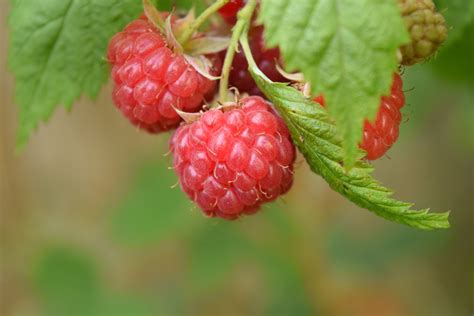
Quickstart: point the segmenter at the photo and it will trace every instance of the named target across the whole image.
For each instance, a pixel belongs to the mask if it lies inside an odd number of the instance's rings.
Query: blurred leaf
[[[345,272],[365,272],[371,274],[384,273],[387,269],[392,268],[395,261],[409,258],[413,258],[417,256],[425,256],[442,247],[447,240],[449,233],[445,232],[440,232],[434,235],[426,235],[421,232],[401,227],[397,229],[384,230],[376,234],[368,234],[366,235],[351,231],[347,225],[340,225],[339,227],[335,227],[328,236],[327,245],[327,252],[328,256],[335,268]]]
[[[211,290],[219,285],[239,262],[244,258],[248,257],[255,246],[239,231],[236,228],[237,222],[231,222],[229,223],[219,220],[215,224],[209,223],[193,236],[189,246],[189,258],[190,262],[188,279],[197,291],[207,290]]]
[[[206,225],[191,238],[189,246],[189,275],[185,278],[194,286],[193,290],[202,295],[203,291],[219,291],[219,287],[224,286],[227,279],[232,277],[231,273],[244,264],[256,264],[264,274],[266,292],[262,294],[262,299],[266,301],[265,315],[312,315],[312,305],[304,287],[304,276],[300,273],[299,268],[295,263],[295,258],[289,256],[292,238],[292,230],[289,219],[279,206],[274,203],[262,213],[256,216],[263,216],[267,225],[263,230],[264,236],[248,236],[244,227],[234,222],[229,223],[220,221],[212,225]],[[252,237],[260,239],[257,243]]]
[[[265,311],[265,315],[315,315],[312,304],[304,285],[304,277],[299,268],[294,262],[294,258],[286,257],[286,249],[282,247],[277,254],[269,252],[268,250],[264,251],[260,254],[262,264],[265,270],[267,283],[266,287],[268,290],[268,303]]]
[[[439,53],[430,65],[445,79],[448,79],[457,82],[465,82],[470,84],[474,84],[474,19],[465,28],[462,37],[452,43],[448,46],[442,48]]]
[[[157,315],[151,310],[150,303],[143,300],[130,297],[122,295],[116,295],[105,297],[102,301],[101,306],[96,313],[97,316],[148,316]]]
[[[45,315],[58,316],[66,315],[71,316],[149,316],[153,315],[149,304],[131,297],[109,293],[102,286],[102,281],[99,277],[96,265],[85,255],[73,249],[61,248],[50,248],[43,253],[39,261],[34,268],[34,279],[39,298],[44,307]]]
[[[446,45],[450,45],[451,43],[458,40],[463,34],[465,26],[472,22],[474,19],[474,1],[458,0],[435,0],[436,8],[445,16],[449,31],[448,41],[447,39]]]
[[[89,315],[94,311],[99,310],[101,291],[96,267],[88,258],[72,250],[64,248],[53,248],[47,250],[42,256],[39,262],[35,267],[34,272],[35,285],[39,292],[40,297],[46,308],[47,314],[52,315]]]
[[[193,224],[204,218],[199,211],[192,211],[192,205],[182,192],[180,187],[170,188],[178,183],[177,178],[172,170],[168,170],[168,166],[163,158],[162,161],[145,167],[139,174],[131,190],[127,195],[118,210],[112,214],[112,227],[115,237],[122,242],[131,245],[139,245],[155,243],[160,241],[164,238],[184,232]]]

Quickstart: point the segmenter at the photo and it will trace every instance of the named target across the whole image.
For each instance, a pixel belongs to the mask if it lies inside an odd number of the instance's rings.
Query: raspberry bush
[[[314,172],[319,175],[336,191],[357,205],[389,220],[422,229],[445,228],[449,226],[448,213],[432,213],[427,210],[411,210],[412,204],[399,201],[391,197],[391,191],[372,178],[370,161],[382,157],[398,138],[405,98],[402,86],[403,67],[434,58],[448,35],[445,20],[431,0],[347,1],[342,6],[331,0],[301,0],[296,4],[290,0],[216,0],[197,14],[184,5],[190,1],[174,1],[179,10],[159,11],[150,0],[143,0],[142,6],[134,0],[72,1],[41,1],[15,1],[9,22],[12,31],[9,64],[17,80],[16,98],[21,108],[19,144],[24,145],[33,130],[51,115],[58,103],[68,107],[83,94],[94,98],[107,78],[111,78],[113,89],[111,101],[132,124],[151,133],[171,131],[170,151],[181,189],[207,215],[231,220],[259,211],[264,203],[273,201],[289,191],[298,174],[293,165],[298,149]]]

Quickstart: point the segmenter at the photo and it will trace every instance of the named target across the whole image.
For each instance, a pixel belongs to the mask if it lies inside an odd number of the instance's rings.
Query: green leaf
[[[302,71],[307,81],[311,83],[313,92],[317,94],[323,93],[327,102],[330,113],[336,121],[343,140],[345,166],[350,169],[357,159],[357,146],[362,137],[362,129],[365,118],[374,119],[380,103],[380,97],[388,93],[392,79],[392,74],[397,68],[396,52],[399,46],[409,40],[407,32],[395,1],[365,0],[356,1],[350,0],[300,0],[296,6],[292,0],[262,0],[260,18],[265,26],[265,37],[270,46],[279,45],[288,71]]]
[[[132,19],[137,17],[141,11],[141,2],[137,0],[24,0],[12,2],[12,9],[9,21],[11,32],[11,39],[9,55],[9,65],[16,78],[16,101],[20,107],[20,124],[18,138],[19,146],[25,145],[32,131],[42,122],[49,118],[57,106],[62,105],[69,109],[82,94],[92,98],[96,97],[102,85],[108,79],[108,66],[105,59],[107,47],[110,37]]]
[[[411,210],[412,204],[401,202],[391,198],[392,192],[384,187],[371,177],[372,166],[361,159],[363,152],[359,150],[355,153],[357,158],[353,169],[347,171],[343,165],[343,151],[336,127],[329,117],[325,109],[303,96],[298,90],[281,83],[271,83],[259,75],[258,69],[251,68],[251,72],[259,87],[274,104],[286,122],[299,149],[303,154],[313,171],[322,176],[333,189],[361,207],[365,208],[386,219],[421,229],[433,229],[449,227],[448,217],[449,213],[429,213],[427,209],[419,211]]]

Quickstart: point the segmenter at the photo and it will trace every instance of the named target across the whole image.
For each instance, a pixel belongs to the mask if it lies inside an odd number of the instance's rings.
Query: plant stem
[[[253,57],[250,46],[248,40],[248,32],[243,32],[239,38],[241,47],[242,47],[245,57],[249,66],[249,68],[253,68],[255,72],[260,72],[260,70],[256,64],[256,63]],[[264,78],[266,78],[266,76],[262,73]]]
[[[229,77],[232,64],[239,42],[240,38],[244,32],[247,33],[253,13],[255,9],[256,5],[256,0],[249,0],[245,7],[238,13],[238,19],[233,29],[232,37],[226,54],[223,66],[222,71],[219,90],[219,99],[221,102],[225,102],[227,97],[228,85]]]
[[[178,40],[183,46],[192,36],[199,28],[210,16],[216,12],[222,7],[230,1],[228,0],[217,0],[196,18],[189,26],[181,35]]]

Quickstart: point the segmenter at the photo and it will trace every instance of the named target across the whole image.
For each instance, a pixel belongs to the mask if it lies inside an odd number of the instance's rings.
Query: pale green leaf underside
[[[340,139],[336,127],[322,107],[306,98],[298,90],[281,83],[270,83],[256,73],[252,74],[259,87],[273,103],[283,117],[291,131],[294,141],[307,160],[313,171],[322,176],[334,190],[340,193],[359,206],[365,208],[386,219],[421,229],[449,228],[448,218],[449,212],[443,213],[429,213],[429,209],[418,211],[411,210],[412,204],[398,201],[390,197],[393,193],[371,177],[372,166],[359,158],[363,156],[361,150],[357,151],[358,160],[349,172],[342,166],[343,152]]]
[[[107,45],[111,36],[133,18],[137,17],[141,9],[141,0],[14,0],[12,4],[12,9],[9,21],[11,36],[9,56],[9,65],[16,78],[16,101],[20,107],[20,123],[18,141],[20,146],[26,143],[31,133],[41,121],[47,120],[58,105],[62,105],[69,109],[82,93],[94,99],[108,76],[108,67],[105,58]]]
[[[392,78],[391,74],[397,69],[396,52],[399,46],[408,40],[408,35],[394,0],[300,0],[296,1],[286,0],[262,0],[260,18],[265,26],[265,35],[268,45],[273,46],[279,45],[285,60],[285,65],[288,71],[302,71],[312,86],[314,94],[323,93],[330,112],[339,127],[343,141],[345,166],[351,167],[356,160],[357,152],[357,144],[361,141],[363,123],[366,118],[373,119],[379,106],[381,96],[388,93]]]

